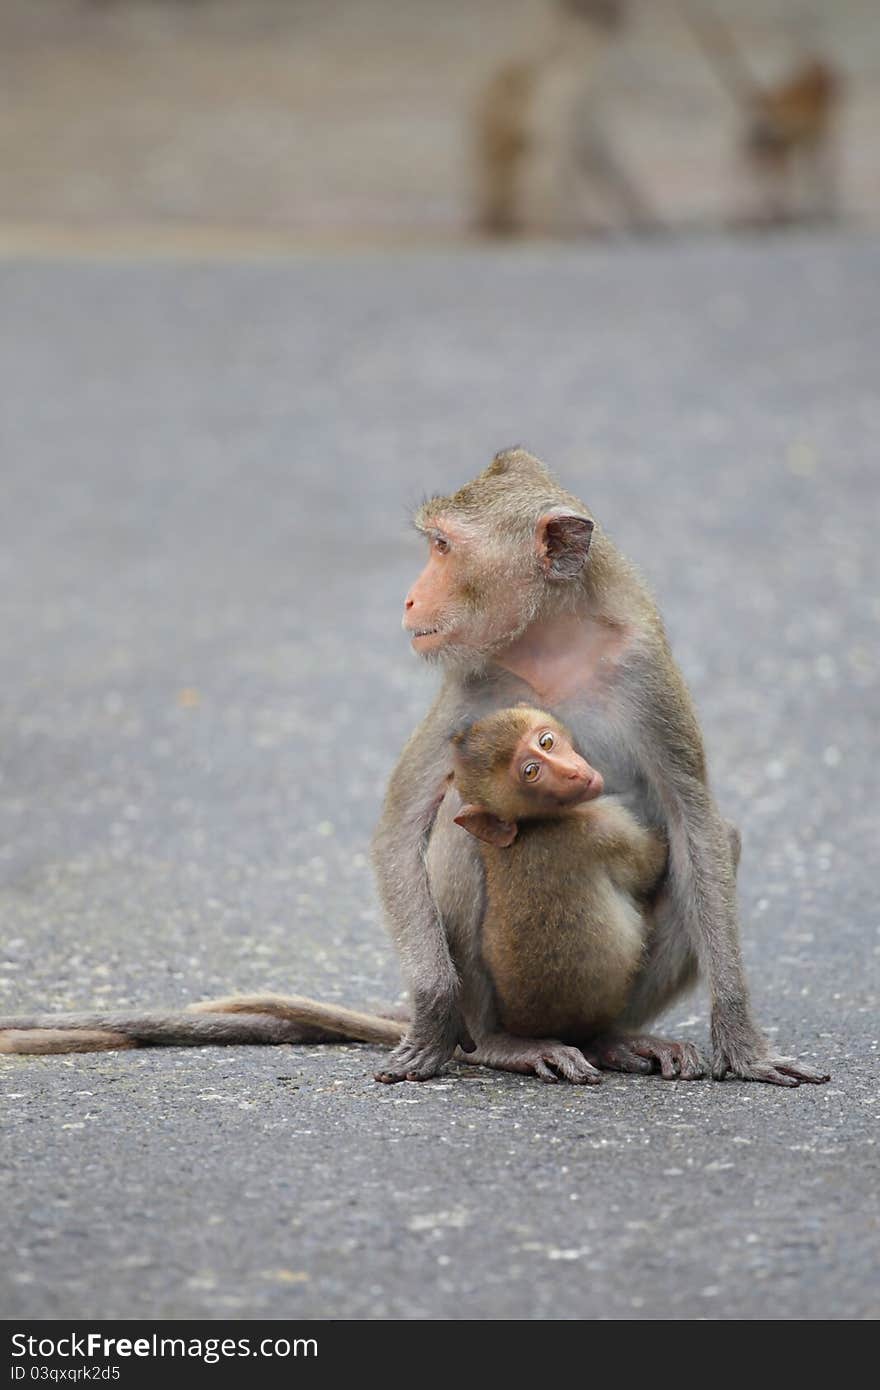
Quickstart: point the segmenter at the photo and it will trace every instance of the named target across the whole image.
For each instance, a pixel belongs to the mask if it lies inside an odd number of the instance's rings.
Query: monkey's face
[[[417,653],[429,659],[442,659],[464,671],[477,673],[524,632],[535,619],[576,603],[586,568],[594,522],[582,504],[559,489],[540,462],[521,448],[500,452],[484,472],[449,497],[433,497],[419,508],[414,523],[430,544],[428,562],[406,598],[403,624]]]
[[[541,579],[535,555],[508,538],[502,546],[476,524],[439,516],[430,518],[423,528],[429,545],[428,562],[406,596],[402,627],[410,636],[413,649],[427,659],[445,659],[476,666],[519,636],[539,609]]]
[[[499,848],[510,846],[517,836],[519,821],[562,818],[578,806],[602,794],[603,777],[575,751],[567,730],[548,714],[524,706],[493,713],[453,738],[454,781],[464,804],[454,821],[476,837]]]
[[[594,799],[602,793],[604,785],[601,773],[589,765],[575,750],[565,730],[554,722],[545,721],[532,727],[519,741],[507,770],[510,818],[544,816],[562,813],[577,805]]]

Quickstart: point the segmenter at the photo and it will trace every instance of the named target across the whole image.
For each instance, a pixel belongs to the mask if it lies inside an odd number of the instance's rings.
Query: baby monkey
[[[508,1033],[529,1038],[551,1037],[580,1047],[589,1061],[599,1062],[616,1022],[623,1016],[650,931],[650,903],[666,869],[667,847],[660,835],[643,827],[617,798],[603,795],[603,777],[576,752],[569,731],[548,713],[520,705],[494,713],[453,737],[454,783],[465,804],[454,820],[481,841],[487,903],[482,929],[482,952],[496,991],[500,1023]],[[693,1078],[702,1072],[695,1050],[688,1049],[680,1058],[680,1075]]]

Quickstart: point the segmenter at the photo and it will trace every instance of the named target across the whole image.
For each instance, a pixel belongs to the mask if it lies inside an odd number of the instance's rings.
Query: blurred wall
[[[469,213],[468,121],[480,86],[503,59],[535,52],[547,28],[547,0],[190,0],[0,0],[0,242],[36,241],[49,230],[204,227],[294,237],[458,236],[466,229]],[[619,156],[664,219],[677,226],[726,221],[742,203],[742,170],[736,155],[737,111],[670,0],[631,0],[629,24],[597,68],[597,100]],[[833,57],[846,75],[847,98],[842,129],[841,202],[848,219],[880,218],[880,14],[875,0],[715,0],[755,74],[772,78],[816,45]]]

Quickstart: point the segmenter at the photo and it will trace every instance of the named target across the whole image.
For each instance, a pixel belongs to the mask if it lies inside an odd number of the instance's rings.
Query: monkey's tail
[[[262,995],[225,996],[191,1006],[193,1014],[254,1015],[269,1015],[280,1021],[287,1021],[321,1036],[302,1040],[325,1041],[358,1041],[395,1046],[406,1032],[407,1019],[366,1013],[302,996]]]
[[[195,1046],[221,1043],[226,1045],[260,1043],[271,1044],[320,1040],[304,1036],[308,1030],[298,1029],[293,1023],[268,1015],[238,1015],[234,1018],[219,1014],[194,1015],[182,1011],[162,1014],[54,1014],[0,1019],[0,1053],[56,1053],[98,1051],[151,1046]]]
[[[161,1013],[54,1014],[0,1018],[0,1054],[43,1054],[97,1051],[153,1046],[233,1045],[359,1041],[395,1045],[405,1033],[405,1023],[297,996],[236,996],[208,1001],[184,1011]]]

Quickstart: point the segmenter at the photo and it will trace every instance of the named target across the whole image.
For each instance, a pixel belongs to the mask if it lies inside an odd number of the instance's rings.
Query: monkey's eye
[[[433,549],[439,554],[444,555],[449,552],[450,546],[448,540],[442,536],[435,536],[433,539]]]
[[[546,731],[538,738],[539,746],[546,751],[550,749],[554,746],[555,740],[554,736],[550,731]]]
[[[540,772],[540,766],[537,762],[531,761],[524,765],[522,772],[523,779],[527,782],[534,782],[537,778]]]

